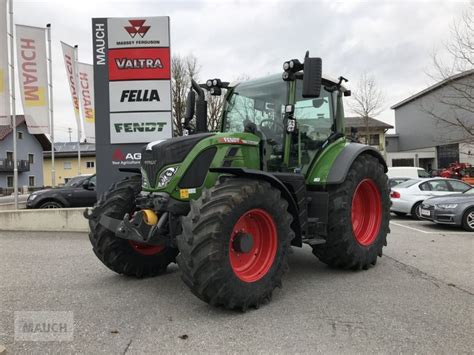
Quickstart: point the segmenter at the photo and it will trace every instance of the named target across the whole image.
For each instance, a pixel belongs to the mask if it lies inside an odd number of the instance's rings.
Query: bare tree
[[[182,135],[182,122],[184,118],[186,106],[186,98],[190,87],[191,79],[192,78],[196,80],[200,69],[197,58],[191,54],[185,57],[178,55],[173,55],[171,62],[172,70],[172,105],[174,129],[174,135]]]
[[[218,96],[209,96],[208,101],[208,129],[211,131],[215,131],[219,130],[221,123],[221,119],[223,111],[225,94]]]
[[[225,98],[226,90],[222,90],[222,95],[218,96],[208,96],[208,129],[211,131],[215,131],[220,129],[222,116],[225,102]],[[247,81],[250,77],[246,74],[240,74],[234,81]]]
[[[436,81],[443,83],[442,88],[434,93],[435,99],[432,103],[422,102],[422,110],[430,115],[438,127],[444,131],[452,129],[452,134],[442,138],[449,140],[451,135],[453,143],[461,143],[474,144],[474,19],[474,3],[471,3],[462,15],[460,19],[456,19],[451,26],[450,38],[443,46],[448,59],[442,60],[437,53],[432,55],[433,65],[433,73],[427,74]],[[468,72],[467,75],[460,74]]]
[[[383,92],[378,87],[374,77],[364,73],[360,78],[357,87],[353,92],[352,97],[352,101],[350,105],[351,108],[354,113],[363,118],[366,130],[365,134],[366,140],[366,144],[370,144],[370,131],[369,122],[370,118],[374,118],[380,114],[384,109],[384,104],[385,100]]]

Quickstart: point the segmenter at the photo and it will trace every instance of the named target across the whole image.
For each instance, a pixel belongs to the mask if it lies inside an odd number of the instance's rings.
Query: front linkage
[[[84,213],[85,218],[89,220],[93,224],[99,224],[115,234],[115,236],[119,238],[149,245],[155,245],[171,247],[176,247],[176,243],[175,236],[180,233],[181,227],[180,228],[179,218],[186,215],[189,211],[189,203],[171,199],[167,193],[147,193],[143,192],[136,197],[136,209],[131,213],[126,213],[123,219],[114,218],[105,214],[104,209],[108,206],[99,204],[91,210],[87,209]]]

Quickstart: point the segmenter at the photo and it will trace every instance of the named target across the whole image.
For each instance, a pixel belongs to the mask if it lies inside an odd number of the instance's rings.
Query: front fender
[[[210,172],[222,174],[228,174],[251,179],[257,179],[267,181],[274,187],[280,190],[282,195],[287,201],[289,206],[288,207],[289,211],[293,217],[293,226],[295,234],[295,240],[293,240],[291,244],[302,247],[302,237],[301,222],[299,216],[299,212],[298,205],[293,196],[284,183],[271,174],[261,170],[244,168],[222,167],[217,168],[211,168]]]

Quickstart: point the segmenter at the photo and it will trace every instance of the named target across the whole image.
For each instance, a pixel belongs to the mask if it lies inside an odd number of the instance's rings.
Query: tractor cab
[[[327,79],[322,79],[322,87],[318,97],[303,98],[303,76],[298,76],[295,81],[283,81],[280,74],[237,84],[230,89],[226,97],[222,121],[221,131],[230,133],[247,132],[256,134],[261,140],[261,150],[262,170],[273,172],[299,172],[306,173],[311,162],[327,141],[338,133],[343,134],[343,119],[344,115],[341,92],[347,94],[347,90],[334,81]]]

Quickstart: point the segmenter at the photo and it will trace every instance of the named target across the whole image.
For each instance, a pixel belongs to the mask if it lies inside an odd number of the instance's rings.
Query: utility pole
[[[79,126],[78,129],[78,175],[81,175],[81,146],[80,148],[81,140],[81,126]],[[78,70],[77,71],[78,53],[78,45],[74,45],[74,61],[73,63],[74,67],[74,71],[77,76]],[[80,105],[78,102],[78,109],[80,109]],[[76,89],[78,93],[79,88],[77,87]],[[79,94],[77,96],[79,99]]]
[[[13,0],[9,0],[10,36],[10,71],[12,107],[11,116],[11,123],[13,131],[13,160],[14,165],[13,169],[14,173],[14,208],[18,210],[18,173],[17,150],[17,136],[16,113],[16,107],[15,84],[14,49],[14,32],[13,9]]]
[[[52,182],[52,187],[55,187],[56,183],[55,177],[55,157],[54,153],[55,147],[54,149],[55,144],[54,135],[54,124],[53,93],[52,70],[52,60],[51,37],[51,24],[47,24],[47,30],[48,52],[49,78],[49,84],[50,96],[49,94],[50,102],[49,106],[50,112],[50,123],[51,147],[51,160],[52,166],[51,170]]]

